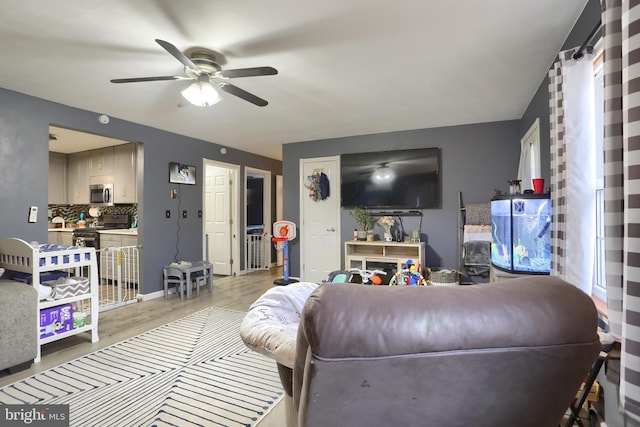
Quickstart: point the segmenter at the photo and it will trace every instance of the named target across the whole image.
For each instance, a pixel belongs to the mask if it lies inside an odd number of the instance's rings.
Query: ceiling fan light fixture
[[[387,166],[381,166],[374,171],[371,178],[375,184],[385,184],[393,182],[396,176],[394,171]]]
[[[211,106],[216,104],[223,99],[222,98],[214,87],[208,81],[196,81],[181,92],[182,95],[187,101],[196,106],[205,107]]]

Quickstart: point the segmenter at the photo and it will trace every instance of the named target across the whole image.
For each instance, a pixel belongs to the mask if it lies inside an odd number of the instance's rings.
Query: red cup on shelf
[[[536,194],[543,194],[544,190],[544,178],[533,178],[532,181],[534,192]]]

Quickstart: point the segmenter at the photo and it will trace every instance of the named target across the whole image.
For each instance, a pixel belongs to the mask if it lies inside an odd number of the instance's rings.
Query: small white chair
[[[186,290],[187,283],[182,270],[178,268],[174,267],[163,267],[164,283],[164,298],[168,298],[168,292],[171,285],[175,286],[176,293],[179,293],[181,299],[184,299],[184,294]]]

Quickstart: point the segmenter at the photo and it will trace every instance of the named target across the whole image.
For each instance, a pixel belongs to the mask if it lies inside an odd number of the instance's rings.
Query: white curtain
[[[560,60],[550,72],[551,144],[551,186],[553,213],[552,252],[551,274],[559,276],[591,295],[594,260],[595,242],[593,236],[595,229],[595,144],[593,76],[592,54],[586,52],[577,60],[572,58],[574,50],[560,52]]]

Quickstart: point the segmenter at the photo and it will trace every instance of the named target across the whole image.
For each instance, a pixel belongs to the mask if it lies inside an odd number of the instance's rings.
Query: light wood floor
[[[137,335],[211,306],[243,311],[247,311],[250,305],[269,288],[273,287],[273,279],[283,276],[280,268],[267,270],[236,277],[228,277],[214,276],[214,293],[212,295],[203,287],[198,296],[182,300],[175,294],[170,294],[168,299],[160,298],[141,302],[102,312],[98,322],[99,342],[91,343],[89,334],[81,334],[43,345],[41,363],[33,364],[30,368],[14,374],[0,373],[0,387],[14,382]],[[260,427],[284,426],[284,405],[280,402],[260,424]]]

